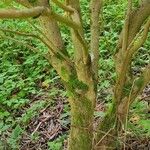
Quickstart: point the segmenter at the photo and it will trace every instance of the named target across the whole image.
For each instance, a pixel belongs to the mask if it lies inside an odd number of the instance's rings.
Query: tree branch
[[[53,49],[44,39],[34,34],[25,33],[16,31],[13,31],[8,29],[4,29],[0,28],[0,30],[4,32],[8,32],[16,34],[23,36],[27,36],[32,37],[38,39],[46,46],[47,46],[50,51],[55,55],[57,55],[56,51],[54,50]],[[60,51],[57,53],[65,60],[70,64],[72,64],[69,58],[64,55],[61,51]]]
[[[128,44],[130,44],[131,43],[133,39],[139,31],[141,27],[144,22],[150,15],[150,4],[149,0],[145,0],[145,3],[140,5],[140,7],[133,10],[131,14],[130,15],[131,21],[130,19],[129,29]],[[123,32],[121,32],[117,47],[117,51],[122,47],[123,37]]]
[[[132,55],[143,45],[147,38],[150,27],[150,19],[148,19],[148,20],[144,26],[143,29],[143,31],[139,32],[139,33],[129,46],[128,49],[128,50],[130,54],[131,55]]]
[[[55,20],[61,22],[59,23],[63,23],[76,30],[80,29],[82,27],[80,25],[73,21],[67,18],[55,13],[56,12],[53,12],[49,10],[48,10],[47,14],[49,17],[53,17]]]
[[[30,49],[34,52],[38,52],[37,48],[34,47],[28,44],[26,44],[26,43],[21,41],[14,38],[12,38],[8,36],[4,35],[0,35],[2,38],[6,38],[6,39],[14,41],[14,42],[25,46]]]
[[[75,62],[79,67],[79,62],[81,62],[85,64],[87,64],[88,60],[88,50],[84,36],[82,22],[80,6],[80,4],[79,0],[70,0],[68,4],[74,9],[75,9],[74,13],[71,13],[70,16],[74,22],[75,22],[80,25],[81,28],[77,30],[76,29],[71,30],[71,33],[73,42],[75,49],[74,55],[75,61]]]
[[[56,70],[61,77],[64,81],[68,82],[68,79],[71,73],[72,69],[74,69],[72,63],[69,58],[66,50],[65,50],[62,38],[60,32],[57,22],[57,21],[61,21],[61,23],[65,23],[67,22],[65,19],[65,22],[61,16],[54,15],[53,17],[52,13],[51,8],[47,0],[40,0],[39,3],[37,3],[38,6],[33,8],[21,10],[12,10],[12,8],[10,13],[10,9],[3,11],[0,10],[0,18],[9,18],[19,18],[19,19],[31,17],[39,17],[38,20],[39,21],[42,28],[43,33],[46,35],[47,35],[45,39],[43,36],[43,40],[46,41],[47,45],[51,47],[51,42],[49,41],[53,41],[53,42],[52,46],[56,48],[52,51],[50,50],[47,55],[48,59],[48,60]],[[34,8],[42,8],[42,10],[37,13],[37,11],[31,12],[36,9]],[[62,73],[62,68],[65,68],[66,71],[65,76]],[[68,26],[73,23],[69,20],[71,22],[67,23]],[[13,38],[9,38],[10,40],[12,39],[13,41]],[[54,18],[57,17],[58,17],[58,19]],[[22,0],[19,2],[23,2]],[[13,11],[13,15],[12,13]],[[64,57],[65,55],[65,59]]]
[[[131,17],[132,18],[130,23],[129,30],[129,34],[130,32],[129,37],[128,43],[132,43],[131,42],[135,36],[139,31],[142,25],[145,21],[150,15],[150,2],[149,0],[145,0],[145,3],[132,14]]]
[[[2,36],[4,35],[0,35],[1,37],[12,41],[18,44],[25,46],[34,52],[38,52],[39,50],[36,48],[28,44],[26,44],[26,43],[21,41],[14,38],[8,37],[10,36],[4,36],[6,35]],[[43,55],[51,64],[51,58],[50,60],[51,56],[49,52],[45,55]]]
[[[58,14],[57,14],[49,9],[45,7],[41,6],[37,6],[37,7],[30,8],[22,10],[8,9],[1,9],[0,12],[0,19],[15,19],[13,18],[23,19],[32,17],[34,18],[35,16],[35,18],[40,16],[41,15],[48,16],[55,19],[55,20],[65,24],[74,29],[78,30],[81,27],[78,24],[69,19],[62,16]]]
[[[44,42],[43,38],[39,37],[38,35],[27,33],[16,31],[15,31],[8,29],[0,28],[0,30],[4,32],[8,32],[19,35],[32,37],[38,39],[46,45],[47,45],[45,41]]]
[[[51,46],[49,47],[53,47],[52,48],[56,53],[58,50],[58,49],[50,39],[51,38],[47,38],[49,37],[40,29],[34,24],[29,20],[28,19],[29,24],[36,30],[36,32],[40,33],[43,37],[41,38],[45,39],[47,44]],[[49,23],[50,23],[50,22],[49,21]]]
[[[132,0],[128,0],[128,5],[126,17],[124,26],[123,31],[123,36],[122,49],[122,53],[126,51],[128,46],[128,42],[129,30],[130,18],[131,20],[130,16],[132,9]]]
[[[83,37],[79,32],[80,31],[74,30],[74,33],[79,42],[83,47],[83,49],[80,49],[81,54],[82,52],[83,60],[84,64],[87,64],[88,60],[88,55],[89,49],[88,45],[86,41]]]
[[[45,8],[41,6],[37,6],[37,7],[21,10],[9,9],[0,9],[0,19],[15,19],[13,18],[23,19],[32,17],[36,17],[42,14],[45,10]]]
[[[54,3],[65,11],[67,11],[71,13],[75,12],[74,11],[74,9],[70,7],[65,5],[61,2],[57,0],[52,0],[53,3],[54,1]]]
[[[118,55],[120,56],[117,59],[118,63],[117,61],[116,66],[120,69],[116,70],[118,74],[118,77],[115,88],[115,99],[118,104],[122,98],[123,88],[126,81],[126,76],[129,66],[130,57],[129,54],[130,54],[129,50],[127,50],[128,45],[129,29],[130,18],[130,14],[132,10],[132,0],[128,0],[128,4],[126,17],[123,30],[122,35],[122,49],[119,49]],[[120,61],[120,62],[118,61],[119,59]],[[119,67],[117,66],[120,65]]]
[[[92,53],[93,60],[92,61],[92,67],[94,68],[92,68],[95,75],[95,80],[99,79],[98,78],[98,69],[99,53],[99,45],[100,29],[100,14],[102,6],[102,0],[91,0],[91,36],[90,49]]]
[[[115,88],[115,97],[118,103],[121,100],[122,96],[123,89],[126,79],[126,78],[130,64],[131,63],[133,54],[140,48],[145,41],[147,37],[150,25],[150,18],[145,25],[144,27],[144,31],[142,32],[142,36],[141,34],[139,39],[139,37],[134,41],[133,41],[124,53],[125,56],[124,56],[122,61],[120,70],[119,71],[119,75]]]
[[[137,96],[142,92],[145,87],[150,81],[150,63],[145,69],[140,77],[135,81],[131,95],[130,105],[133,101],[134,101]]]

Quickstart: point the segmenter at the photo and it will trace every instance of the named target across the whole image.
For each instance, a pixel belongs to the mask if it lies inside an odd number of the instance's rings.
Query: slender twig
[[[81,28],[80,25],[75,22],[71,20],[66,17],[60,15],[52,11],[48,10],[47,13],[47,14],[49,17],[53,17],[56,21],[60,21],[58,22],[63,23],[72,28],[76,30],[80,29]]]
[[[14,38],[12,38],[8,36],[4,35],[0,35],[1,37],[5,39],[5,38],[19,44],[25,46],[34,52],[38,52],[40,51],[36,48],[26,43],[21,41]],[[43,56],[48,60],[49,61],[50,61],[49,57],[50,59],[50,53],[49,52]]]
[[[100,140],[96,143],[95,148],[99,145],[102,141],[113,129],[114,128],[110,128]]]
[[[131,146],[126,143],[123,142],[125,141],[119,140],[118,136],[115,136],[109,133],[110,132],[105,132],[101,130],[96,131],[98,130],[94,130],[95,133],[99,133],[97,132],[104,134],[104,135],[108,134],[106,135],[114,139],[115,140],[116,140],[122,143],[123,144],[124,144],[128,145],[131,149],[132,150],[133,150]],[[97,146],[97,148],[98,148],[98,147]]]
[[[4,29],[0,28],[0,30],[5,31],[3,32],[8,32],[20,35],[32,37],[39,39],[41,42],[45,44],[45,46],[47,46],[54,55],[58,55],[56,53],[56,50],[55,52],[51,46],[50,48],[50,45],[40,37],[36,35],[32,34],[26,33],[15,31],[10,30],[8,29]],[[59,53],[61,57],[63,57],[70,65],[71,62],[68,57],[67,57],[62,53],[60,51],[57,53]]]
[[[38,39],[44,44],[46,45],[44,46],[47,46],[53,53],[53,49],[48,45],[50,44],[48,44],[40,37],[34,34],[31,34],[17,31],[12,31],[14,30],[0,28],[0,30],[4,32],[8,32],[19,35],[23,36],[27,36],[32,37]]]
[[[150,98],[150,95],[146,96],[145,96],[140,99],[142,100],[146,100],[144,99]]]
[[[26,43],[21,41],[14,38],[8,37],[10,36],[2,35],[0,34],[1,37],[4,38],[5,38],[14,42],[21,45],[25,46],[34,52],[36,52],[36,53],[40,51],[36,48]],[[50,56],[51,58],[49,51],[48,53],[43,55],[50,63],[51,61]]]
[[[144,70],[140,77],[136,79],[134,86],[132,91],[131,96],[130,104],[132,104],[136,97],[142,92],[146,85],[150,83],[150,63]]]
[[[31,134],[32,135],[36,134],[35,133],[40,127],[42,123],[43,122],[39,122],[39,123],[35,129]]]
[[[33,23],[28,19],[29,20],[27,20],[32,27],[36,30],[36,32],[40,33],[46,40],[50,42],[51,45],[53,45],[52,48],[54,45],[52,41],[50,41],[50,39],[46,36],[48,35],[44,34],[44,32],[40,29]]]
[[[8,36],[4,35],[0,35],[2,38],[6,38],[6,39],[14,41],[14,42],[25,46],[30,49],[34,52],[38,52],[38,49],[26,43],[21,41],[14,38],[12,38]]]
[[[67,11],[71,13],[75,12],[74,11],[74,9],[68,6],[67,6],[61,2],[57,0],[52,0],[53,3],[54,1],[54,3],[65,11]]]
[[[23,32],[10,30],[11,29],[0,28],[0,30],[4,32],[8,32],[19,35],[32,37],[38,39],[48,47],[50,46],[39,36],[34,34],[32,34]]]
[[[70,59],[66,56],[59,50],[58,49],[53,43],[46,35],[46,34],[43,33],[42,30],[41,30],[36,26],[29,20],[27,21],[30,23],[32,27],[36,29],[36,31],[37,31],[42,35],[44,36],[42,37],[48,41],[47,45],[49,46],[48,42],[49,43],[50,43],[51,46],[50,47],[53,53],[54,54],[59,53],[57,54],[61,54],[59,55],[64,58],[70,65],[73,65]]]

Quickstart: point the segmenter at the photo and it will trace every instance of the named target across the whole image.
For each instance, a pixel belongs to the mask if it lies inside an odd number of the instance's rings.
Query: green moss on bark
[[[68,82],[69,87],[73,89],[79,89],[85,91],[89,90],[88,89],[88,86],[86,84],[79,80],[77,78],[73,73],[70,77],[70,78]]]
[[[28,0],[29,3],[33,4],[37,2],[37,0]]]
[[[69,142],[69,150],[91,150],[92,148],[93,130],[93,120],[94,108],[92,105],[91,101],[85,97],[78,97],[76,100],[76,98],[72,101],[71,110],[71,117],[72,115],[71,122],[71,128]]]

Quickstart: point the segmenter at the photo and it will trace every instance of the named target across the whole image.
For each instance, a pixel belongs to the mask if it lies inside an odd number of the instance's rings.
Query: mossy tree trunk
[[[96,138],[96,144],[95,148],[96,150],[100,150],[115,149],[117,146],[119,150],[120,142],[116,138],[124,135],[122,134],[126,132],[127,119],[130,106],[141,92],[142,92],[144,88],[150,81],[150,65],[147,66],[143,72],[140,77],[134,76],[132,74],[131,65],[134,55],[144,43],[147,37],[150,26],[150,19],[148,19],[150,15],[150,1],[148,0],[141,4],[137,9],[133,8],[132,4],[132,0],[128,0],[128,7],[125,20],[124,26],[122,31],[120,37],[116,51],[115,59],[116,71],[117,75],[116,84],[114,90],[114,94],[112,106],[110,110],[109,110],[102,123],[98,126]]]
[[[8,38],[5,34],[5,32],[9,32],[20,35],[33,37],[41,41],[47,47],[48,51],[45,57],[57,72],[65,86],[68,93],[68,97],[71,108],[71,126],[68,145],[68,150],[93,150],[91,149],[101,150],[114,149],[119,145],[117,138],[124,132],[128,114],[129,107],[135,99],[149,82],[150,80],[150,65],[146,67],[140,77],[132,77],[130,68],[133,56],[144,43],[147,37],[150,25],[150,19],[148,18],[150,15],[150,1],[146,0],[137,8],[132,8],[132,0],[128,0],[128,4],[124,27],[121,33],[118,44],[115,57],[116,71],[117,76],[112,106],[108,111],[102,122],[98,126],[96,131],[93,130],[94,108],[95,108],[97,93],[99,62],[99,48],[100,26],[100,17],[102,5],[102,0],[91,0],[89,5],[91,25],[90,24],[91,35],[89,44],[85,37],[84,29],[81,11],[80,7],[82,3],[78,0],[66,0],[65,2],[61,2],[58,0],[16,0],[14,1],[28,8],[19,10],[13,9],[0,9],[0,19],[26,19],[31,17],[38,20],[40,28],[36,27],[33,23],[32,25],[38,33],[38,35],[13,31],[8,29],[1,29],[4,33],[1,37]],[[70,29],[74,51],[73,58],[69,56],[68,50],[65,46],[61,35],[59,23],[66,25]],[[63,10],[67,16],[60,15],[53,11],[52,8],[53,3]],[[20,43],[20,41],[9,38],[10,39]],[[35,50],[34,46],[32,50]],[[30,48],[33,47],[29,45]]]
[[[70,99],[71,109],[71,126],[68,146],[68,150],[74,150],[76,149],[83,150],[87,149],[88,150],[92,149],[93,145],[93,124],[94,108],[92,102],[85,97],[84,96],[82,97],[83,96],[75,98]]]

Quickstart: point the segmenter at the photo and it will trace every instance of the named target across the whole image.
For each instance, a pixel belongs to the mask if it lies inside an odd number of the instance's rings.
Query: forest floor
[[[19,150],[49,150],[50,146],[54,148],[50,148],[52,150],[59,149],[60,147],[60,150],[65,149],[67,146],[67,137],[70,126],[70,117],[69,112],[70,108],[68,103],[66,97],[64,97],[59,93],[57,96],[53,98],[54,102],[53,105],[49,105],[40,111],[38,116],[37,116],[31,120],[26,129],[26,131],[23,135],[20,141],[21,149]],[[123,145],[123,146],[122,150],[150,150],[150,138],[146,137],[141,137],[129,129],[127,132],[126,142],[122,141]],[[101,121],[102,117],[101,117],[105,111],[107,106],[105,103],[98,100],[95,110],[95,113],[100,115],[95,115],[95,121],[94,123],[96,127],[97,122]],[[143,92],[143,93],[140,98],[142,102],[143,101],[150,102],[150,86],[148,86]],[[131,115],[130,119],[129,121],[135,126],[139,119],[140,119],[139,116],[135,115]],[[57,83],[57,88],[62,88],[62,86],[58,84]],[[150,110],[147,110],[147,116],[149,116],[150,111]],[[41,98],[37,99],[37,101]]]

